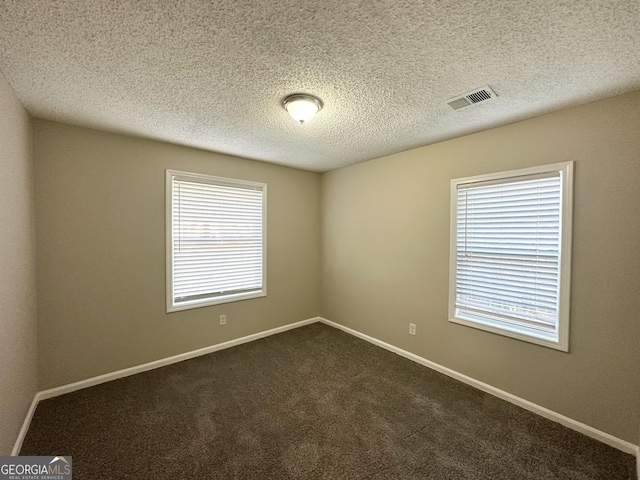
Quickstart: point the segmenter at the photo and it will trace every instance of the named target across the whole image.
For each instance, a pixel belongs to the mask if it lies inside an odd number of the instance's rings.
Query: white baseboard
[[[24,440],[25,438],[38,403],[39,401],[37,393],[33,399],[24,421],[21,429],[10,456],[18,456]]]
[[[292,329],[318,322],[320,317],[316,317],[296,322],[282,326],[218,344],[154,361],[133,367],[105,374],[62,386],[43,391],[38,393],[39,399],[41,400],[50,398],[121,378],[151,370],[212,353],[221,350],[226,349],[279,333]]]
[[[624,452],[636,455],[640,479],[640,455],[638,446],[607,433],[553,411],[505,391],[443,366],[407,351],[350,328],[320,317],[321,322],[355,336],[443,374],[528,410],[548,419],[556,422],[620,450]]]
[[[72,392],[117,379],[140,373],[236,346],[245,343],[317,322],[321,322],[350,334],[474,387],[563,425],[625,452],[636,455],[638,472],[638,478],[640,478],[640,451],[638,446],[601,431],[529,401],[443,366],[412,353],[345,326],[336,323],[321,317],[315,317],[218,344],[140,365],[39,392],[35,396],[26,417],[12,452],[13,457],[18,455],[39,401]]]
[[[207,347],[158,360],[137,366],[109,373],[36,393],[33,400],[11,454],[18,456],[36,408],[39,401],[59,396],[68,393],[139,373],[162,367],[232,347],[313,323],[320,321],[319,316],[293,323]]]

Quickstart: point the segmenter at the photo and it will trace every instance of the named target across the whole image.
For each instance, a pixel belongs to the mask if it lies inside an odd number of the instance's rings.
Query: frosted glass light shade
[[[284,99],[283,105],[293,119],[301,123],[301,124],[307,122],[313,118],[322,107],[322,102],[316,97],[310,95],[296,94],[297,95],[292,95]]]

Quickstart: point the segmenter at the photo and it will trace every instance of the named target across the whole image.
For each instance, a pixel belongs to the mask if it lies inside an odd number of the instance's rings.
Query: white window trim
[[[186,310],[263,297],[267,296],[267,184],[202,174],[167,169],[165,179],[165,207],[166,269],[165,273],[166,281],[166,309],[167,313]],[[261,188],[263,192],[262,215],[262,289],[257,292],[231,294],[204,301],[200,300],[195,300],[178,305],[173,305],[173,250],[172,239],[173,235],[172,226],[172,185],[174,177],[189,180],[209,182],[221,185],[244,187],[256,187]]]
[[[449,300],[449,321],[455,323],[494,333],[566,352],[569,352],[569,325],[572,236],[573,188],[573,161],[569,161],[509,171],[455,179],[451,179],[450,216],[450,245]],[[562,206],[560,270],[559,287],[558,328],[558,342],[506,329],[502,326],[496,326],[463,319],[455,316],[457,268],[456,253],[457,241],[457,185],[475,183],[547,173],[549,172],[562,172]]]

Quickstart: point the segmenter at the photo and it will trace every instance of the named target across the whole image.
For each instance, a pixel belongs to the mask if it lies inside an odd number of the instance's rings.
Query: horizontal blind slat
[[[263,213],[264,192],[262,187],[232,184],[219,180],[174,178],[172,184],[172,229],[173,289],[174,303],[212,298],[231,292],[239,293],[256,291],[262,288],[263,270]]]
[[[560,244],[561,178],[560,173],[531,179],[508,179],[480,184],[458,185],[456,229],[456,308],[475,312],[479,316],[496,316],[505,321],[528,327],[555,329],[557,324]]]

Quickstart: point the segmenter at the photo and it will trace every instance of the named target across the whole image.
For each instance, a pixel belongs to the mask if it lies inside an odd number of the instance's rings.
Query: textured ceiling
[[[314,171],[325,171],[640,88],[640,2],[636,0],[461,0],[457,1],[301,0],[175,0],[0,0],[0,68],[30,113],[37,117],[168,141]],[[303,125],[296,124],[279,104],[284,96],[296,92],[309,92],[321,98],[325,106],[313,121]],[[456,111],[447,106],[445,100],[485,85],[492,87],[499,99]]]

